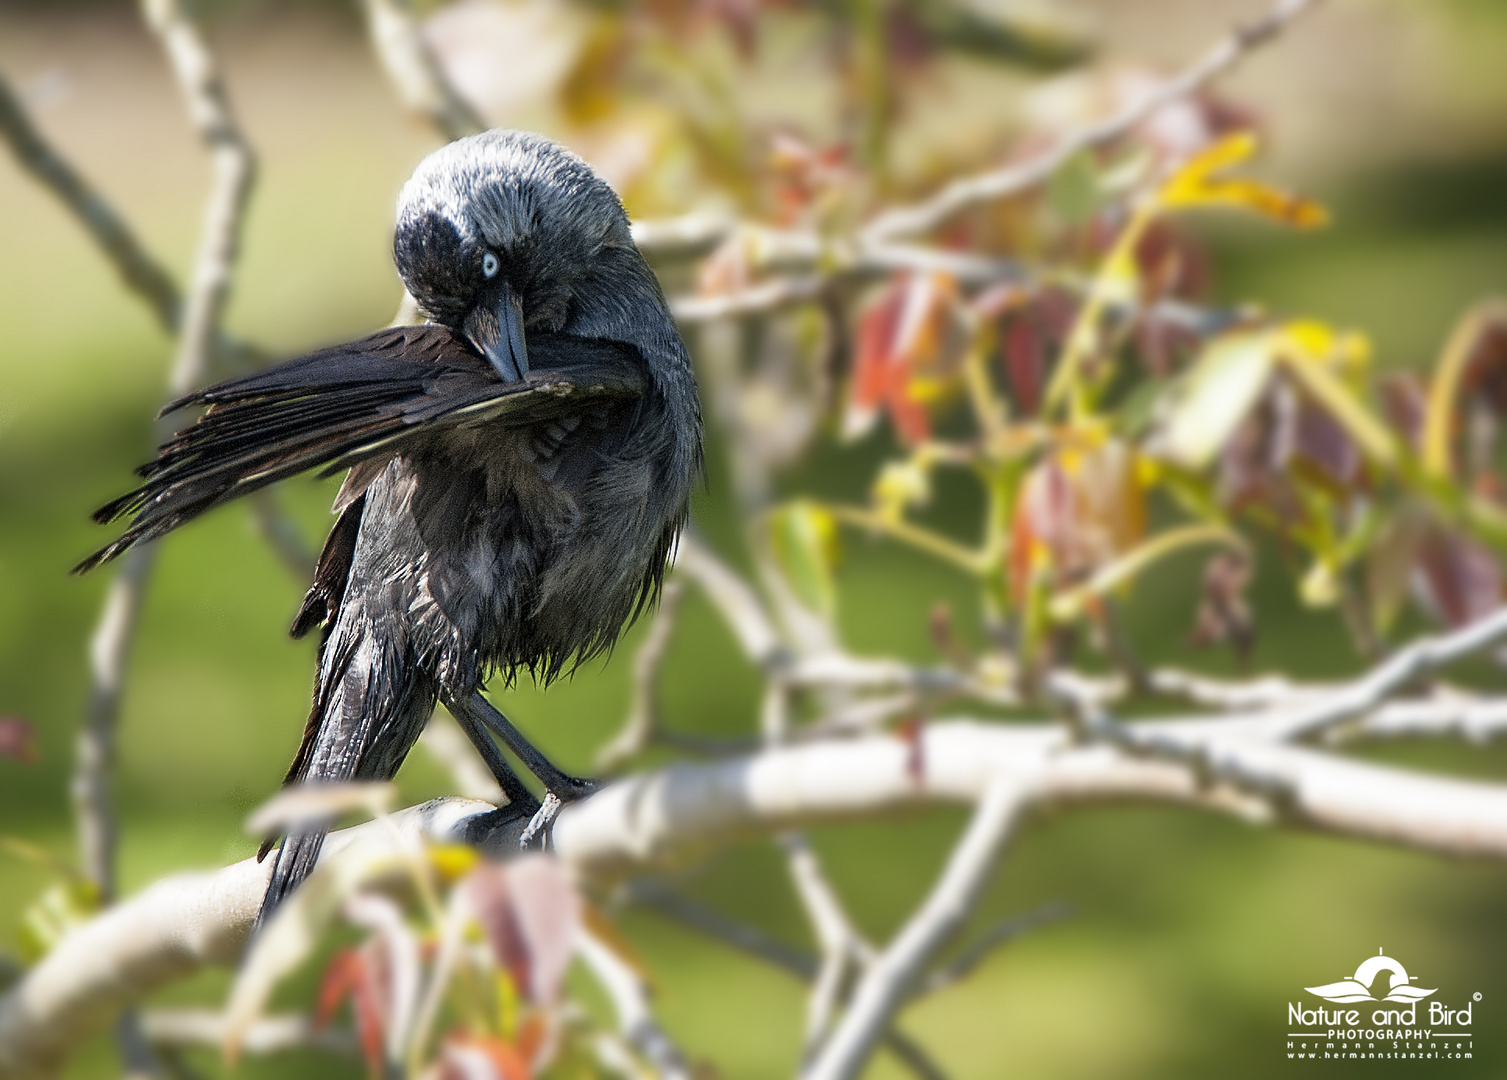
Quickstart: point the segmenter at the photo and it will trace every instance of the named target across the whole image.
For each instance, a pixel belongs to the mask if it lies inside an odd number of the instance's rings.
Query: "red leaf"
[[[1048,373],[1048,362],[1045,343],[1035,321],[1028,318],[1019,318],[1008,322],[1003,335],[1002,352],[1007,380],[1018,409],[1022,414],[1034,414],[1039,406]]]
[[[474,911],[500,965],[505,966],[522,992],[536,1004],[555,1000],[574,950],[581,915],[579,898],[559,861],[544,855],[525,855],[504,866],[484,865],[474,872],[468,882]]]
[[[319,1029],[327,1026],[336,1011],[352,991],[358,976],[359,960],[354,949],[343,949],[333,955],[324,972],[317,998],[315,1024]]]
[[[1009,298],[1002,295],[992,306],[999,308],[1003,317],[999,321],[1000,354],[1007,385],[1018,410],[1023,414],[1033,414],[1039,406],[1043,390],[1069,333],[1076,314],[1077,301],[1061,290],[1049,287],[1032,293],[1026,303],[1008,303]]]
[[[1327,411],[1304,398],[1297,413],[1293,448],[1295,455],[1320,475],[1331,487],[1346,490],[1356,487],[1364,477],[1364,461],[1359,448],[1347,432]]]
[[[368,966],[367,949],[344,949],[335,954],[327,967],[321,984],[316,1011],[316,1024],[321,1027],[326,1026],[340,1005],[348,999],[352,1002],[363,1055],[372,1076],[383,1076],[385,1056],[383,1045],[383,1022],[379,1003],[374,994]]]
[[[9,757],[24,764],[33,764],[38,757],[35,745],[36,730],[33,724],[26,720],[18,717],[0,717],[0,757]]]
[[[492,949],[496,962],[508,971],[516,985],[526,993],[530,985],[530,957],[511,897],[507,872],[502,865],[485,864],[472,873],[467,883],[473,909]]]
[[[1252,574],[1251,561],[1244,555],[1226,551],[1212,556],[1205,568],[1202,593],[1196,615],[1191,641],[1194,647],[1218,643],[1231,645],[1241,663],[1246,662],[1255,643],[1255,623],[1246,595]]]
[[[958,352],[952,334],[957,296],[954,280],[940,273],[897,276],[860,316],[855,335],[854,373],[845,428],[850,436],[865,433],[883,405],[899,435],[910,444],[922,441],[930,435],[930,418],[916,391],[921,381],[939,383],[951,377]]]
[[[1502,569],[1495,555],[1476,541],[1438,526],[1430,530],[1419,545],[1414,579],[1415,593],[1422,606],[1438,620],[1452,627],[1464,626],[1489,614],[1501,604],[1503,591]]]
[[[1427,390],[1419,377],[1411,372],[1386,374],[1380,381],[1382,403],[1390,424],[1403,436],[1416,452],[1420,449],[1427,407]]]

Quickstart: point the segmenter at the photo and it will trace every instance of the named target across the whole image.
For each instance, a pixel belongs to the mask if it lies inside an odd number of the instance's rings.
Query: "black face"
[[[465,333],[507,381],[527,372],[526,331],[560,331],[570,322],[580,288],[591,279],[606,250],[632,246],[627,219],[614,193],[576,156],[539,136],[495,130],[449,144],[422,162],[401,194],[394,250],[396,265],[410,293],[429,317]]]

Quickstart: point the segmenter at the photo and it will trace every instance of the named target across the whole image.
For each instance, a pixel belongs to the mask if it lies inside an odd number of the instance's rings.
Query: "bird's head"
[[[626,215],[616,194],[577,155],[542,137],[524,132],[493,130],[452,142],[423,160],[400,194],[394,248],[396,266],[407,289],[428,316],[466,335],[507,382],[527,372],[527,332],[538,330],[617,338],[637,345],[645,321],[668,323],[658,285],[633,244]]]

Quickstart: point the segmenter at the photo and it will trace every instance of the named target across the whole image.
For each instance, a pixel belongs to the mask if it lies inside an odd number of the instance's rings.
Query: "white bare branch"
[[[187,301],[160,311],[179,331],[177,350],[168,384],[169,397],[178,397],[205,382],[237,249],[242,218],[254,169],[252,154],[231,112],[213,57],[190,19],[175,0],[146,0],[143,12],[167,53],[194,122],[213,155],[215,174],[206,209],[193,283]],[[91,685],[85,719],[78,741],[72,793],[78,824],[83,868],[108,902],[115,892],[114,848],[116,831],[110,791],[116,726],[127,664],[143,596],[151,577],[156,552],[148,543],[131,550],[114,580],[90,646]],[[147,258],[142,250],[120,240],[124,226],[116,222],[116,242],[100,241],[126,274],[139,276]],[[105,222],[97,199],[86,222]],[[163,299],[152,290],[138,288],[158,310]]]
[[[778,746],[744,758],[698,765],[680,764],[613,783],[594,796],[565,807],[553,829],[554,850],[582,876],[599,877],[673,858],[682,859],[744,835],[934,803],[974,803],[996,782],[1008,782],[1027,806],[1060,806],[1116,800],[1171,801],[1271,821],[1267,805],[1225,785],[1204,783],[1186,763],[1138,757],[1104,744],[1078,745],[1062,725],[953,720],[928,724],[914,741],[887,735]],[[212,874],[169,879],[109,911],[68,938],[0,1001],[0,1077],[26,1076],[59,1056],[81,1033],[106,1021],[111,1011],[208,962],[231,962],[249,930],[265,883],[265,867],[249,861]],[[1229,720],[1162,726],[1201,734],[1217,759],[1233,758],[1247,774],[1271,777],[1290,793],[1285,814],[1308,827],[1453,855],[1507,857],[1507,786],[1455,779],[1343,758],[1326,750],[1224,737]],[[485,804],[452,799],[397,815],[426,821],[424,834],[489,844],[466,823],[489,809]],[[494,843],[499,854],[517,841],[510,833]]]
[[[353,1056],[359,1051],[355,1034],[350,1030],[316,1026],[311,1018],[304,1014],[286,1013],[263,1016],[239,1036],[239,1049],[251,1055],[268,1055],[292,1049],[311,1048],[345,1056]],[[157,1046],[197,1046],[219,1050],[223,1047],[228,1027],[225,1014],[217,1010],[197,1008],[159,1008],[142,1012],[142,1030],[148,1041]]]
[[[125,902],[119,903],[69,935],[0,999],[0,1076],[7,1079],[51,1075],[80,1037],[106,1026],[116,1014],[158,988],[192,974],[208,964],[235,964],[250,932],[273,863],[249,859],[216,872],[178,875],[163,879]],[[493,808],[480,802],[450,798],[393,814],[390,829],[380,820],[330,834],[324,849],[330,856],[356,843],[392,845],[394,834],[410,843],[419,836],[441,843],[465,839],[469,820]]]

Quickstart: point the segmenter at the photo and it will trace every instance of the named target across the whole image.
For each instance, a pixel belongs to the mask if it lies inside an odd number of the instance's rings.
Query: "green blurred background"
[[[980,911],[980,922],[1062,900],[1074,914],[1000,951],[971,979],[907,1011],[901,1021],[955,1077],[1263,1076],[1285,1067],[1286,1004],[1302,986],[1339,979],[1380,946],[1453,1000],[1480,990],[1473,1063],[1411,1063],[1407,1072],[1507,1074],[1507,869],[1301,833],[1258,831],[1222,818],[1169,809],[1110,807],[1037,820],[1018,839]],[[1265,171],[1329,204],[1336,224],[1318,236],[1240,227],[1210,234],[1219,294],[1368,331],[1384,364],[1427,364],[1459,310],[1507,281],[1507,6],[1488,0],[1334,0],[1287,41],[1251,61],[1227,92],[1262,115],[1272,135]],[[29,767],[0,757],[0,831],[73,857],[67,777],[86,692],[85,643],[109,577],[69,578],[66,568],[102,540],[87,511],[121,489],[146,450],[171,346],[62,209],[5,158],[0,165],[0,711],[37,724],[40,759]],[[367,332],[390,318],[401,292],[388,255],[395,191],[437,137],[401,111],[375,64],[354,9],[256,1],[218,4],[209,22],[261,167],[228,321],[230,331],[287,352]],[[125,893],[174,870],[217,866],[253,852],[241,820],[275,788],[303,726],[313,653],[283,634],[301,593],[256,536],[244,507],[230,507],[168,539],[144,615],[121,723],[118,781]],[[0,68],[24,93],[40,125],[186,279],[209,171],[159,55],[128,4],[0,4]],[[788,1077],[798,1054],[804,996],[798,983],[642,913],[628,912],[623,925],[656,974],[661,1018],[683,1045],[731,1077]],[[963,818],[941,812],[820,830],[814,837],[862,928],[881,938],[896,928],[938,867]],[[925,616],[942,599],[966,626],[976,605],[966,581],[890,546],[856,543],[843,567],[841,621],[852,648],[932,659]],[[665,723],[680,730],[737,736],[753,730],[758,681],[717,619],[693,593],[663,673]],[[918,159],[1013,130],[1036,78],[962,58],[942,66],[902,130]],[[1113,60],[1176,65],[1257,5],[1216,0],[1076,0],[1069,6]],[[537,742],[568,767],[584,770],[626,710],[626,665],[641,627],[615,655],[543,694],[522,687],[505,702]],[[773,849],[755,843],[682,871],[689,893],[796,944],[810,940]],[[1299,609],[1285,580],[1268,571],[1259,578],[1260,666],[1318,678],[1358,669],[1336,619]],[[1189,563],[1169,567],[1140,586],[1128,614],[1143,653],[1183,658],[1197,577]],[[783,483],[860,497],[883,445],[824,446]],[[773,49],[752,92],[772,110],[796,108],[823,80],[819,59]],[[1366,752],[1423,767],[1507,780],[1503,750],[1431,743]],[[0,952],[13,952],[22,913],[52,880],[42,868],[0,854]],[[695,513],[712,540],[736,550],[715,438],[710,483]],[[281,491],[312,543],[324,528],[333,486],[299,479]],[[241,1065],[243,1075],[359,1075],[357,1064],[299,1057]],[[446,776],[419,750],[399,776],[405,802],[445,792]],[[570,137],[562,117],[525,95],[493,118]],[[78,1055],[69,1075],[110,1076],[114,1057],[103,1038]],[[169,1001],[217,1001],[225,979],[217,973],[163,995]],[[662,191],[629,208],[645,215],[674,209]],[[969,519],[965,493],[943,490],[945,512]],[[902,1075],[881,1057],[873,1076]],[[1369,1062],[1356,1075],[1400,1070]]]

